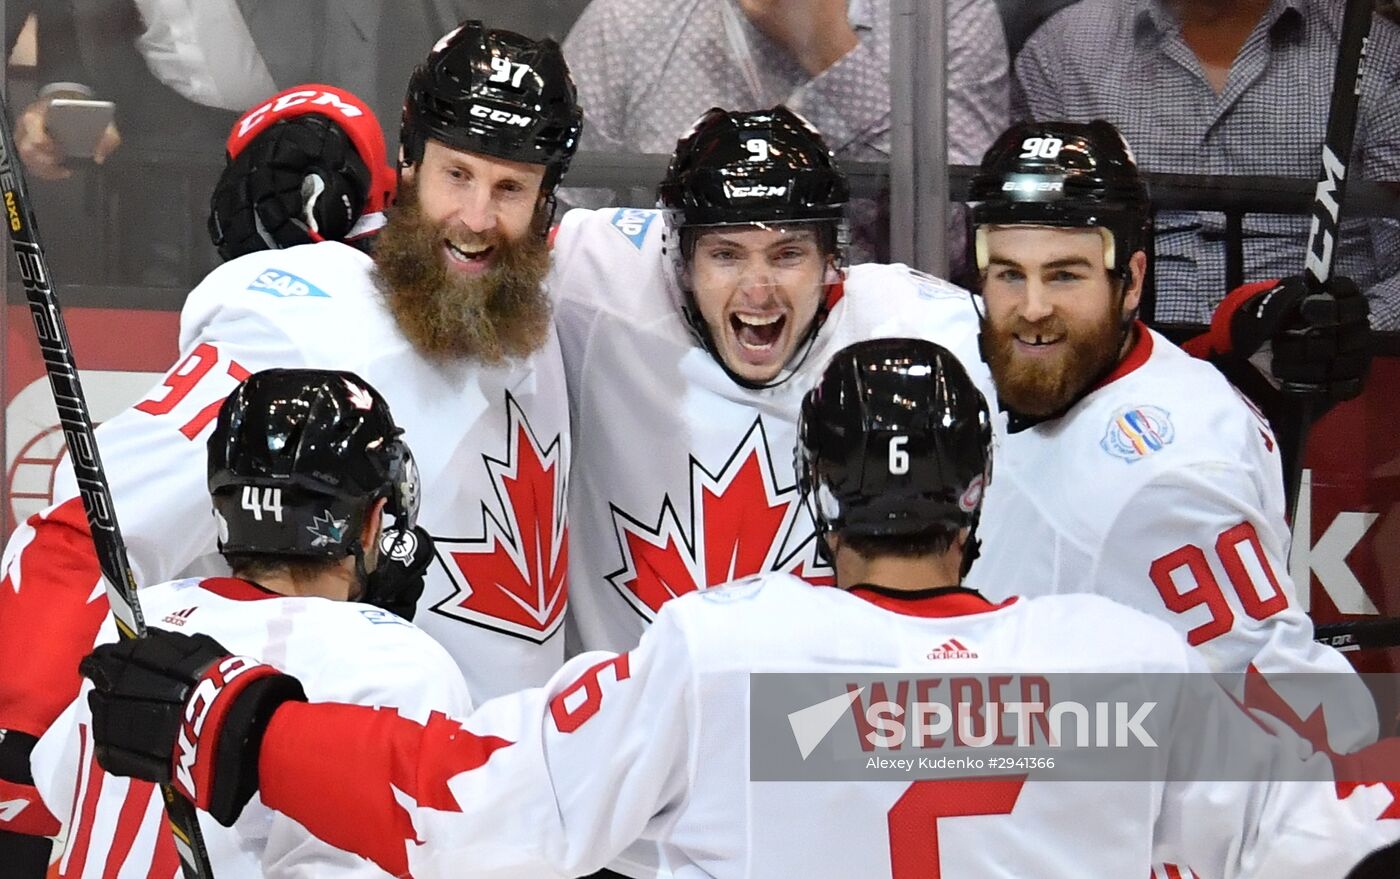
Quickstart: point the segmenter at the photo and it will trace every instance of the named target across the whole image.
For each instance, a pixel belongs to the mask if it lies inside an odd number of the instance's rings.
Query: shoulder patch
[[[282,298],[299,298],[312,297],[329,298],[328,294],[318,287],[292,273],[275,269],[269,269],[264,271],[246,288],[250,291],[263,293]]]
[[[640,251],[650,226],[657,216],[657,211],[633,208],[620,208],[615,211],[609,222]]]
[[[358,612],[372,624],[377,625],[392,625],[411,626],[413,625],[392,612],[378,608],[370,607],[360,608]]]
[[[1133,463],[1163,449],[1174,441],[1174,428],[1168,411],[1154,406],[1128,406],[1119,409],[1111,418],[1099,445],[1104,451],[1129,463]]]

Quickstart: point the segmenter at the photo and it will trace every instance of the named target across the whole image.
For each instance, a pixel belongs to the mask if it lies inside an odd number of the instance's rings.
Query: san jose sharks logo
[[[481,536],[472,538],[434,538],[439,561],[452,580],[455,593],[433,607],[434,612],[540,643],[551,637],[559,628],[566,607],[567,535],[565,507],[567,473],[563,458],[561,437],[556,435],[547,447],[539,441],[519,405],[507,394],[508,446],[504,460],[483,456],[495,493],[496,503],[483,502]]]
[[[691,456],[689,498],[683,502],[689,519],[683,523],[671,496],[665,495],[656,525],[648,525],[612,504],[610,508],[623,566],[606,578],[639,614],[650,621],[666,601],[681,594],[709,588],[763,572],[788,572],[814,582],[830,583],[832,570],[817,559],[813,528],[789,467],[782,467],[782,483],[777,476],[762,419],[758,417],[728,460],[714,474]]]

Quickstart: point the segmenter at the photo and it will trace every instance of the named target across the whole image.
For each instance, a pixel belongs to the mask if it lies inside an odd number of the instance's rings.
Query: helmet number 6
[[[910,462],[909,454],[904,448],[908,440],[908,435],[899,435],[891,438],[888,449],[888,469],[890,474],[901,475],[908,473]]]

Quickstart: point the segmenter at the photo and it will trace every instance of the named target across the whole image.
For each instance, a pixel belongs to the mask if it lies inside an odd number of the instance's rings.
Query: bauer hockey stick
[[[122,538],[66,328],[38,236],[32,205],[15,147],[6,100],[0,96],[0,190],[3,194],[5,217],[51,388],[79,489],[115,623],[123,639],[142,637],[146,629],[138,600],[136,585]],[[161,787],[184,879],[214,879],[194,806],[168,784]]]
[[[1324,284],[1331,278],[1340,241],[1340,222],[1353,150],[1364,70],[1364,59],[1374,11],[1374,0],[1347,0],[1344,12],[1320,171],[1311,210],[1312,223],[1308,240],[1304,276],[1311,293],[1302,304],[1303,312],[1308,312],[1310,300],[1325,300]],[[1282,390],[1301,396],[1295,441],[1289,457],[1285,484],[1290,521],[1295,521],[1308,436],[1315,416],[1315,396],[1321,389],[1311,384],[1284,382]]]

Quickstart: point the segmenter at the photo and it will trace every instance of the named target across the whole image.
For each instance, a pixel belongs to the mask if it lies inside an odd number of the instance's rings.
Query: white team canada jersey
[[[1333,672],[1337,676],[1311,694],[1285,694],[1286,707],[1266,688],[1249,692],[1250,701],[1292,718],[1295,729],[1307,725],[1322,697],[1323,713],[1349,719],[1331,724],[1330,745],[1344,751],[1374,740],[1376,730],[1371,696],[1342,655],[1313,641],[1313,626],[1299,604],[1287,567],[1288,545],[1279,451],[1269,425],[1210,364],[1192,358],[1163,337],[1139,325],[1136,346],[1110,377],[1060,418],[1006,436],[997,455],[979,529],[986,550],[971,568],[968,581],[994,599],[1013,589],[1028,594],[1095,592],[1167,621],[1200,649],[1215,672],[1242,672],[1251,666],[1265,673]]]
[[[562,663],[567,560],[564,506],[570,447],[566,390],[556,336],[526,361],[494,369],[465,361],[432,361],[419,354],[399,329],[373,284],[370,257],[344,244],[330,242],[248,255],[220,266],[190,293],[181,316],[181,361],[144,401],[101,426],[98,437],[137,583],[155,583],[194,573],[227,572],[215,550],[215,526],[206,486],[206,443],[221,400],[250,372],[273,367],[308,367],[354,371],[386,398],[422,473],[420,523],[437,540],[437,561],[431,566],[415,622],[455,656],[474,693],[486,697],[541,683]],[[25,547],[32,530],[26,524],[16,538],[26,554],[39,550],[38,559],[19,558],[27,570],[44,571],[42,542]],[[71,470],[67,468],[54,496],[58,505],[77,495]]]
[[[886,337],[913,337],[935,341],[955,353],[990,399],[990,381],[977,351],[977,316],[968,292],[900,266],[862,265],[850,269],[842,295],[819,332],[812,350],[787,382],[755,391],[738,385],[698,343],[683,318],[662,245],[663,218],[658,211],[631,209],[568,212],[556,237],[550,286],[569,382],[576,460],[569,497],[573,537],[570,549],[570,649],[629,650],[664,602],[673,597],[769,570],[829,582],[831,571],[818,560],[810,516],[800,503],[793,461],[800,404],[837,351],[858,341]]]
[[[464,720],[436,719],[423,728],[333,706],[294,706],[261,749],[264,800],[329,839],[340,839],[419,879],[588,874],[639,834],[659,841],[675,877],[978,877],[982,879],[1146,877],[1154,858],[1202,864],[1213,877],[1339,877],[1364,854],[1399,835],[1394,785],[1338,786],[1325,756],[1302,758],[1298,740],[1271,737],[1214,685],[1201,703],[1163,711],[1171,719],[1160,760],[1195,764],[1202,742],[1230,742],[1253,782],[1045,780],[1014,773],[983,781],[750,782],[750,672],[848,672],[887,676],[1095,672],[1158,673],[1204,671],[1204,664],[1169,626],[1095,595],[1015,599],[996,607],[970,591],[913,598],[811,585],[785,574],[771,574],[671,601],[629,655],[585,654],[573,659],[543,688],[497,698]],[[353,827],[313,790],[335,783],[375,815]],[[378,763],[402,765],[410,790],[344,768]],[[843,712],[826,735],[853,735],[850,717]],[[1276,781],[1287,764],[1313,781]],[[769,744],[797,751],[793,739]]]
[[[301,680],[309,699],[393,707],[426,723],[431,711],[470,710],[471,703],[463,680],[451,657],[425,633],[386,611],[363,604],[308,597],[281,597],[240,579],[185,579],[141,590],[141,602],[148,619],[157,627],[212,636],[233,653],[265,659]],[[107,774],[93,757],[92,719],[86,696],[92,685],[85,683],[81,695],[44,735],[31,756],[36,784],[48,808],[67,823],[67,844],[59,864],[59,879],[104,879],[108,877],[176,879],[179,865],[158,789],[152,784]],[[255,798],[232,828],[224,828],[203,812],[199,819],[217,879],[289,879],[293,877],[382,877],[386,874],[370,862],[317,840],[296,822],[265,807]],[[97,642],[115,641],[115,627],[109,620]]]

